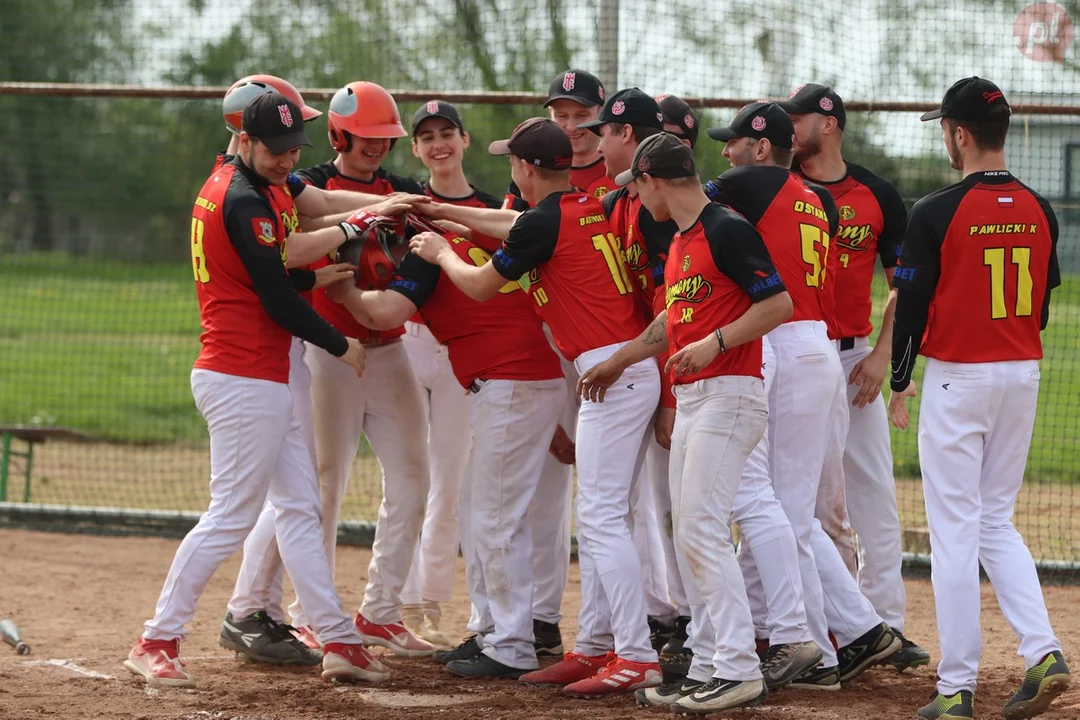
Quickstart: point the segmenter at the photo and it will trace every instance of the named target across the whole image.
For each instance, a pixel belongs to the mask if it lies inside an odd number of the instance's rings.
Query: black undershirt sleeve
[[[760,235],[748,221],[721,208],[713,206],[705,209],[709,216],[703,218],[703,228],[716,267],[747,292],[755,303],[786,290]]]
[[[293,198],[297,197],[303,192],[307,185],[299,176],[291,172],[287,177],[286,185]]]
[[[314,271],[302,268],[294,268],[288,270],[289,278],[294,288],[298,291],[308,291],[313,289],[316,281],[316,275]]]
[[[523,212],[515,222],[502,246],[496,251],[491,261],[500,275],[509,280],[516,280],[552,257],[558,240],[561,221],[558,202],[542,201],[538,205]]]
[[[281,257],[279,247],[271,237],[269,243],[260,239],[262,234],[256,226],[266,221],[274,227],[273,212],[267,203],[257,198],[243,197],[230,204],[226,212],[225,224],[228,235],[253,284],[263,306],[272,319],[293,335],[322,348],[336,357],[344,355],[348,349],[347,339],[322,318],[298,293],[288,275]]]
[[[390,284],[387,288],[404,296],[412,302],[418,309],[422,307],[434,292],[439,281],[441,270],[439,266],[429,263],[412,253],[408,253],[404,258]]]
[[[897,190],[890,184],[881,179],[870,187],[881,209],[883,218],[883,229],[878,241],[877,248],[882,267],[888,269],[896,266],[905,236],[908,219],[905,205]]]
[[[1059,227],[1055,212],[1048,201],[1036,194],[1036,197],[1046,216],[1052,243],[1049,260],[1047,280],[1040,320],[1040,329],[1045,330],[1049,321],[1049,314],[1051,290],[1061,285],[1061,279],[1059,263],[1057,252],[1057,245],[1059,237]]]
[[[930,222],[928,206],[918,202],[913,209],[903,241],[902,252],[893,277],[893,286],[898,293],[893,334],[891,389],[897,393],[906,389],[910,381],[928,321],[929,309],[940,274],[940,257],[943,234]]]
[[[756,225],[764,215],[789,177],[789,173],[786,169],[773,166],[743,166],[730,169],[711,182],[713,187],[710,197],[717,202],[727,205],[746,218],[752,225]]]
[[[829,225],[829,234],[830,238],[835,238],[838,230],[839,222],[838,209],[831,193],[825,188],[817,184],[804,180],[806,184],[818,197],[827,216]]]

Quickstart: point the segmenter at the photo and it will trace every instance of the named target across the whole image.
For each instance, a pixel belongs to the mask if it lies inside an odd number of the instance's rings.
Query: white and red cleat
[[[149,640],[141,637],[123,664],[132,673],[143,677],[148,684],[172,687],[195,687],[195,679],[184,670],[184,664],[179,657],[179,641],[175,639],[171,640]]]
[[[424,657],[433,655],[437,648],[430,643],[417,637],[400,622],[383,625],[379,625],[371,622],[358,612],[354,621],[365,645],[372,646],[378,646],[390,649],[394,655],[404,657]]]
[[[312,627],[306,625],[293,630],[293,635],[306,646],[311,649],[318,651],[322,650],[322,646],[316,636]]]
[[[592,697],[617,693],[625,693],[640,689],[659,686],[662,682],[663,674],[661,666],[657,663],[638,663],[616,657],[591,677],[566,686],[563,692],[576,697]]]
[[[391,674],[388,668],[381,663],[361,644],[327,643],[323,650],[323,671],[321,675],[325,682],[353,682],[360,680],[378,682],[389,678]]]
[[[523,675],[519,678],[520,682],[531,685],[542,685],[565,686],[592,677],[605,666],[616,659],[614,654],[610,652],[599,656],[588,656],[576,653],[570,652],[559,662],[544,668]]]

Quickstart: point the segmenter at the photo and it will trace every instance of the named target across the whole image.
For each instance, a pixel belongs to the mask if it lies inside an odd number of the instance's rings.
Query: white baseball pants
[[[669,471],[670,452],[657,444],[654,436],[646,452],[644,472],[658,481],[652,483],[654,520],[659,536],[659,554],[655,555],[654,562],[663,564],[664,577],[669,602],[678,616],[690,617],[689,603],[679,568],[674,543]]]
[[[350,368],[319,348],[308,347],[307,361],[312,374],[312,396],[316,453],[319,463],[324,541],[332,568],[343,497],[363,432],[382,468],[382,493],[365,596],[359,611],[372,623],[386,624],[400,621],[401,596],[422,529],[429,486],[429,474],[426,439],[417,429],[424,427],[424,415],[419,386],[401,341],[366,348],[366,368],[361,379]],[[289,609],[297,628],[308,623],[296,603]]]
[[[659,460],[668,458],[670,454],[657,443],[651,422],[647,431],[645,460],[631,491],[631,536],[641,562],[644,592],[648,616],[669,624],[673,622],[678,613],[673,604],[670,593],[662,533],[656,501],[660,485],[669,485],[667,468],[661,469]],[[670,487],[665,494],[670,496]]]
[[[834,344],[829,341],[824,323],[816,321],[797,321],[784,324],[770,332],[768,337],[776,357],[776,373],[770,393],[769,429],[770,433],[770,464],[775,492],[789,519],[797,541],[805,611],[811,636],[823,654],[823,666],[836,666],[836,654],[827,633],[831,627],[840,646],[848,644],[881,622],[868,601],[862,596],[854,579],[814,514],[826,449],[830,415],[835,402],[843,395],[840,361]]]
[[[731,520],[739,526],[741,535],[739,557],[751,613],[753,617],[756,637],[769,640],[773,645],[811,641],[804,604],[798,550],[791,525],[774,491],[769,467],[770,439],[767,430],[747,458],[735,498]],[[764,392],[767,398],[772,386],[776,367],[775,355],[767,338],[763,338],[763,360]]]
[[[451,598],[459,542],[458,525],[458,498],[469,456],[471,434],[466,424],[468,413],[467,393],[454,376],[449,360],[447,347],[437,341],[426,325],[407,321],[403,344],[421,388],[421,397],[427,432],[427,448],[431,479],[421,537],[402,594],[402,603],[416,605],[425,601],[448,602]]]
[[[754,630],[742,576],[733,546],[729,523],[736,495],[749,454],[765,433],[768,419],[767,402],[761,379],[745,376],[721,376],[675,387],[678,406],[672,441],[670,475],[675,544],[690,603],[692,621],[691,646],[694,656],[689,677],[703,681],[712,676],[726,680],[751,681],[762,677],[755,645]]]
[[[557,625],[562,618],[561,605],[569,574],[571,543],[571,504],[574,483],[573,466],[561,463],[549,452],[545,454],[541,478],[534,501],[527,511],[532,530],[534,591],[533,600],[533,619]],[[580,399],[576,392],[577,372],[574,366],[555,350],[563,370],[566,398],[561,407],[558,421],[573,441],[576,437],[577,418]],[[554,350],[549,329],[544,325],[545,332]]]
[[[657,654],[650,645],[640,561],[631,538],[629,524],[631,484],[644,460],[646,435],[658,402],[660,383],[656,361],[650,358],[628,368],[617,383],[609,389],[603,403],[584,401],[579,409],[576,447],[578,475],[577,528],[582,595],[576,653],[595,656],[614,650],[620,658],[636,662],[657,662]],[[618,343],[583,353],[574,361],[578,374],[609,358],[623,343]]]
[[[945,694],[975,690],[981,649],[979,564],[983,567],[995,591],[1001,611],[1020,641],[1018,652],[1029,670],[1049,653],[1063,648],[1052,630],[1032,556],[1011,521],[1024,473],[1035,419],[1040,375],[1037,361],[978,363],[950,363],[928,358],[921,392],[918,443],[932,553],[932,580],[942,656],[938,666],[938,692]]]
[[[474,631],[485,654],[507,666],[522,669],[538,668],[534,647],[533,621],[532,530],[527,510],[534,503],[544,461],[565,395],[565,382],[560,378],[543,381],[490,380],[469,397],[468,414],[473,433],[472,451],[460,497],[459,515],[464,542],[467,580],[475,617]]]
[[[293,413],[291,392],[286,384],[194,369],[190,378],[195,404],[208,424],[211,457],[210,504],[195,528],[186,536],[177,550],[156,607],[155,617],[145,624],[145,638],[166,640],[186,637],[186,626],[194,616],[196,603],[217,567],[243,544],[268,499],[276,511],[275,524],[283,561],[310,615],[311,623],[324,642],[360,643],[360,638],[350,618],[342,612],[340,598],[336,593],[324,549],[319,542],[319,510],[318,485],[303,434]]]

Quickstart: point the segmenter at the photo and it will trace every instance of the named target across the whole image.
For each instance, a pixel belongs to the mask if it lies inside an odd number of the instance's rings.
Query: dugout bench
[[[18,459],[22,464],[24,483],[23,502],[30,502],[33,457],[35,445],[45,442],[49,439],[63,440],[86,441],[91,439],[89,435],[66,428],[52,427],[0,426],[0,502],[7,502],[8,484],[13,461]],[[25,449],[19,449],[15,445],[16,440],[25,445]]]

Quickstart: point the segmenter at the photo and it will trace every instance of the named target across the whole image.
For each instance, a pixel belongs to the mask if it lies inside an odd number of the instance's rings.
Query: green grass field
[[[114,442],[186,444],[205,440],[205,425],[193,405],[188,382],[191,365],[198,352],[199,320],[190,266],[184,262],[162,265],[130,265],[52,255],[16,255],[0,261],[0,422],[68,426]],[[1030,475],[1035,479],[1070,481],[1080,476],[1077,448],[1080,424],[1080,276],[1069,276],[1054,296],[1051,325],[1046,333],[1039,412],[1029,465]],[[919,474],[914,430],[893,433],[898,476]],[[885,295],[884,282],[878,282],[875,291],[878,318]]]

